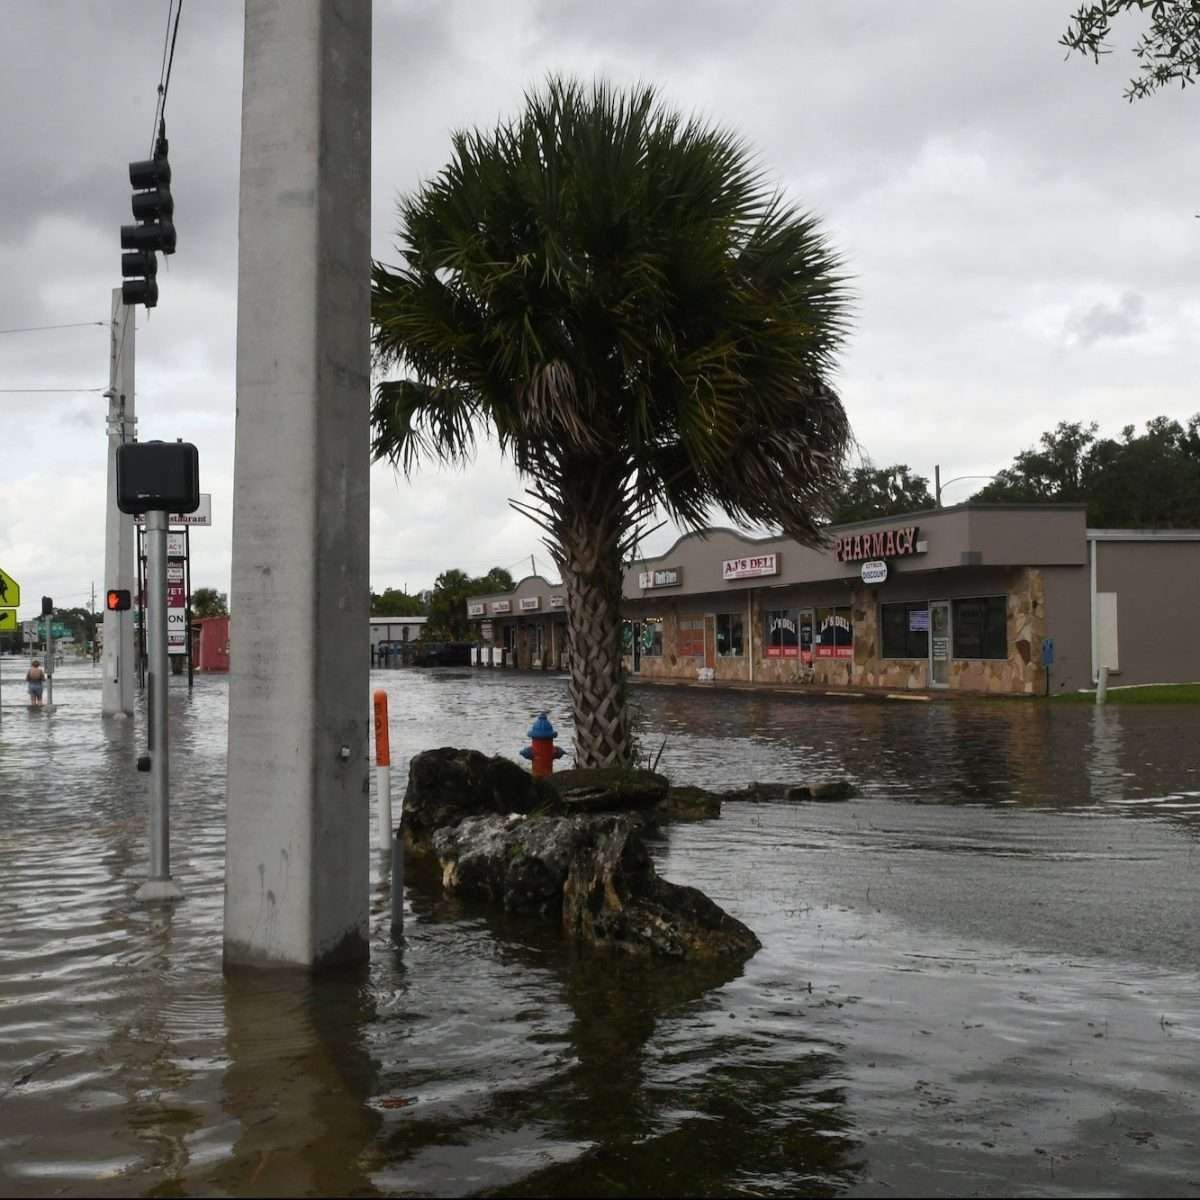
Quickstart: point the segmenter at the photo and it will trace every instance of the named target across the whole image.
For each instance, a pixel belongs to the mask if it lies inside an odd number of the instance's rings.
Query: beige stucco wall
[[[1054,664],[1051,669],[1050,684],[1052,694],[1091,687],[1090,575],[1086,566],[1081,568],[1043,567],[1045,610],[1045,635],[1054,638]]]
[[[1183,539],[1150,541],[1097,541],[1097,591],[1118,593],[1119,672],[1111,680],[1117,685],[1200,681],[1200,540]]]

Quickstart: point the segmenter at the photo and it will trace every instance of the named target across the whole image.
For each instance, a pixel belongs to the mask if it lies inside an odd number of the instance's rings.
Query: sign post
[[[147,554],[145,623],[149,635],[147,683],[148,753],[139,759],[138,770],[150,773],[149,873],[134,897],[141,901],[175,901],[184,895],[170,873],[169,850],[169,783],[168,660],[169,616],[168,512],[194,512],[199,505],[197,452],[194,446],[185,442],[166,443],[154,441],[146,443],[128,443],[118,447],[116,463],[117,504],[123,513],[145,515],[145,539]]]
[[[1042,643],[1042,661],[1045,671],[1045,695],[1048,697],[1050,693],[1050,669],[1054,662],[1054,654],[1055,650],[1053,638],[1043,638]]]
[[[10,632],[18,629],[17,608],[20,603],[20,585],[2,569],[0,569],[0,632]],[[2,704],[2,696],[0,696],[0,704]]]
[[[169,735],[167,714],[168,666],[168,574],[166,544],[166,513],[152,510],[147,523],[147,568],[149,659],[147,705],[149,714],[148,744],[152,802],[150,812],[150,876],[138,895],[145,899],[176,899],[183,893],[170,877],[169,856]],[[151,892],[142,897],[142,890],[150,888]]]

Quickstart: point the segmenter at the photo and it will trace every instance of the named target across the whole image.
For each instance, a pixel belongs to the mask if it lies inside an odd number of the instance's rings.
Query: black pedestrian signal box
[[[106,595],[106,607],[108,611],[125,611],[131,609],[131,593],[129,589],[108,589]]]
[[[150,441],[126,443],[118,447],[116,454],[117,504],[120,511],[129,514],[141,514],[154,511],[183,514],[194,512],[199,506],[198,452],[193,444],[180,441],[172,442]]]

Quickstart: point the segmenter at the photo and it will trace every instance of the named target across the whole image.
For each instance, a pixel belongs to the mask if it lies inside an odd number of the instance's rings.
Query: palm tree
[[[376,368],[404,376],[379,383],[373,407],[374,455],[410,472],[422,458],[458,463],[472,456],[478,435],[493,436],[527,482],[530,503],[511,502],[540,525],[566,588],[577,762],[583,766],[626,764],[634,753],[621,668],[620,608],[623,559],[650,517],[661,509],[684,526],[701,527],[715,506],[740,522],[778,524],[805,543],[817,543],[850,439],[846,414],[828,378],[848,321],[845,279],[815,220],[783,202],[735,135],[663,107],[650,86],[624,91],[552,78],[516,119],[490,132],[457,132],[449,165],[399,204],[401,267],[374,266],[372,310]]]

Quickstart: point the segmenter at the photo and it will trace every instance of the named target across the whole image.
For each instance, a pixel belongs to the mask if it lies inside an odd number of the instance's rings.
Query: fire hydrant
[[[562,748],[553,746],[553,739],[558,735],[549,720],[546,712],[541,712],[527,734],[531,739],[531,745],[521,749],[519,754],[532,761],[532,775],[537,776],[547,776],[552,773],[554,760],[563,757],[565,752]]]

